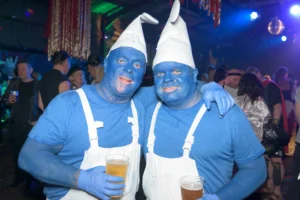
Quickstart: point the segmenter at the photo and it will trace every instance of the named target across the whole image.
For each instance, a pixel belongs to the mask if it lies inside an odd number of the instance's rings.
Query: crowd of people
[[[282,195],[281,191],[285,172],[283,161],[285,157],[293,154],[290,150],[287,145],[291,136],[298,128],[300,112],[299,109],[299,95],[300,89],[298,81],[289,75],[289,70],[285,67],[280,67],[276,69],[273,76],[267,75],[263,76],[258,68],[254,67],[249,67],[244,70],[238,69],[230,69],[227,65],[223,65],[217,62],[221,60],[221,55],[218,49],[212,47],[210,55],[212,57],[210,66],[207,73],[202,74],[200,84],[204,84],[213,81],[218,83],[235,99],[235,103],[243,110],[249,121],[257,137],[266,149],[265,157],[268,169],[268,175],[264,190],[273,191],[275,196],[280,199]],[[299,188],[299,148],[300,137],[297,133],[296,142],[296,146],[294,151],[294,158],[292,184],[290,186],[287,199],[299,199],[300,197],[298,192]],[[271,142],[268,139],[267,130],[270,125],[274,126],[282,134],[280,138]]]
[[[15,168],[15,180],[10,187],[16,187],[25,181],[29,184],[34,180],[44,183],[44,193],[47,199],[111,199],[114,195],[129,200],[135,199],[141,181],[145,198],[152,200],[182,200],[179,179],[186,175],[202,176],[205,180],[203,200],[282,199],[281,187],[284,174],[283,159],[288,152],[286,147],[296,123],[300,123],[300,91],[288,77],[288,70],[282,67],[277,70],[273,81],[268,77],[263,77],[257,68],[251,66],[245,70],[231,69],[221,63],[217,49],[210,50],[210,64],[207,74],[201,74],[201,80],[197,80],[198,75],[185,22],[180,16],[180,1],[175,0],[168,20],[157,44],[157,51],[152,65],[154,83],[153,87],[140,87],[146,72],[147,50],[141,23],[158,24],[157,20],[146,13],[139,15],[124,31],[112,47],[103,62],[96,56],[89,56],[87,69],[93,80],[87,83],[84,69],[79,66],[71,66],[68,52],[58,51],[52,57],[53,68],[40,78],[33,78],[33,69],[30,63],[22,60],[16,63],[15,78],[11,79],[5,94],[1,98],[1,102],[11,109],[9,129],[12,139]],[[105,157],[110,154],[122,154],[130,157],[126,178],[106,174]],[[299,200],[299,151],[300,136],[298,134],[294,160],[293,178],[287,200]],[[143,155],[146,161],[145,171],[140,178],[140,160]]]

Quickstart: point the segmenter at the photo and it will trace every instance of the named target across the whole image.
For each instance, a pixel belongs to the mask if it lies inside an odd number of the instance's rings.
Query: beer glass
[[[106,173],[113,176],[123,177],[125,182],[129,161],[129,157],[125,155],[117,154],[106,155]],[[118,198],[121,196],[114,196],[111,198]],[[120,184],[123,184],[123,182],[120,182]]]
[[[182,196],[182,200],[196,200],[203,197],[203,192],[204,178],[199,176],[185,176],[180,179],[181,192]]]
[[[15,102],[19,101],[18,100],[18,96],[19,94],[18,90],[13,90],[10,92],[10,96],[11,95],[15,97]]]

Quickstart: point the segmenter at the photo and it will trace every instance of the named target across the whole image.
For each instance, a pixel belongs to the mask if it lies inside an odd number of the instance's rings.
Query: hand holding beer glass
[[[106,173],[113,176],[116,176],[124,178],[124,182],[126,182],[127,169],[128,167],[129,161],[129,157],[125,155],[117,154],[106,155]],[[118,198],[121,196],[112,196],[112,198]],[[121,184],[125,184],[122,182],[118,183]]]
[[[15,104],[18,100],[18,96],[19,92],[16,90],[12,90],[10,93],[8,101],[13,104],[14,102]]]
[[[196,200],[202,198],[203,194],[203,192],[204,178],[199,176],[185,176],[180,179],[181,192],[182,196],[182,200]]]

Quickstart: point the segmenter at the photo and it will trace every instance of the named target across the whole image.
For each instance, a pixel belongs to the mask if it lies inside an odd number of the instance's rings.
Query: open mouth
[[[163,91],[169,93],[174,91],[178,89],[178,87],[174,87],[176,86],[172,87],[167,87],[163,88]]]
[[[132,82],[132,80],[126,77],[122,76],[120,76],[119,79],[122,83],[129,84],[133,83]]]

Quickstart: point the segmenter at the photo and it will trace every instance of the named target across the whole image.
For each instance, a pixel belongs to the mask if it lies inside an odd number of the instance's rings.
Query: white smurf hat
[[[115,49],[122,47],[131,47],[140,51],[145,55],[147,62],[147,53],[146,44],[144,36],[142,27],[142,23],[157,24],[158,24],[158,20],[157,20],[150,15],[146,13],[144,13],[140,15],[133,21],[131,23],[122,33],[118,39],[113,45],[110,50],[107,56],[108,57],[110,52]]]
[[[192,50],[187,30],[186,24],[179,14],[180,10],[180,4],[179,0],[175,0],[168,20],[161,35],[157,47],[157,51],[153,63],[153,67],[158,64],[164,62],[176,62],[184,64],[189,66],[195,69],[195,65],[192,53]]]

